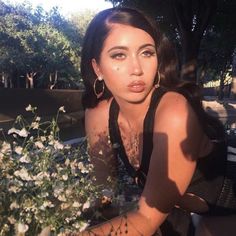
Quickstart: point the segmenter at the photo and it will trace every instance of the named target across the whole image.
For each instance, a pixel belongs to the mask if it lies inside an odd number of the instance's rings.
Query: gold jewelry
[[[99,77],[95,79],[93,86],[94,94],[96,95],[97,99],[101,98],[104,92],[105,87],[104,82],[101,77]],[[96,87],[97,83],[99,83],[100,81],[102,84],[102,90],[99,92],[98,93]]]
[[[161,72],[157,71],[157,81],[154,86],[156,88],[160,87],[160,80],[161,78],[160,73]]]
[[[133,149],[135,153],[138,153],[139,145],[139,138],[137,133],[133,134],[132,134],[130,142],[131,142],[132,149]]]

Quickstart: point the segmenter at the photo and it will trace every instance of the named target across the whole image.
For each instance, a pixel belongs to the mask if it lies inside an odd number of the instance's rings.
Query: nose
[[[141,64],[139,59],[135,54],[133,57],[132,55],[131,68],[131,73],[134,75],[142,75],[143,73],[142,65]]]

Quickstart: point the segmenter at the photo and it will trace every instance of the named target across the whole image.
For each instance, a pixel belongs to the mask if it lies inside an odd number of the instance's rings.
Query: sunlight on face
[[[125,25],[117,24],[113,24],[111,31],[104,44],[99,63],[97,64],[94,59],[93,64],[96,74],[102,76],[106,85],[116,99],[122,99],[131,102],[138,102],[144,100],[150,92],[153,87],[154,79],[156,75],[158,63],[154,39],[144,30]]]

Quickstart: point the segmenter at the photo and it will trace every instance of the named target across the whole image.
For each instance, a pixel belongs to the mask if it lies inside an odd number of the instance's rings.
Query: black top
[[[227,163],[227,149],[224,142],[220,142],[215,144],[211,153],[205,157],[199,158],[197,162],[197,166],[194,174],[192,178],[191,183],[186,192],[191,193],[204,199],[209,206],[209,214],[224,214],[221,212],[225,212],[225,208],[232,208],[236,209],[236,187],[234,193],[233,186],[235,187],[236,174],[234,174],[234,179],[230,186],[231,192],[227,194],[231,194],[231,201],[230,199],[226,205],[222,197],[224,196],[223,191],[229,185],[225,186]],[[149,108],[145,117],[143,127],[143,150],[141,164],[138,170],[135,170],[129,161],[124,148],[117,120],[118,121],[119,107],[114,98],[111,104],[109,114],[109,132],[111,141],[115,155],[119,157],[123,162],[130,175],[137,180],[137,183],[143,188],[144,186],[149,167],[150,160],[153,147],[153,131],[155,112],[160,100],[167,90],[161,87],[153,91]]]

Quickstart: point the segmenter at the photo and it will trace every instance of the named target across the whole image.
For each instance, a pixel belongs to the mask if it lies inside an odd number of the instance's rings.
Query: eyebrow
[[[113,50],[119,49],[122,50],[128,50],[128,47],[124,46],[116,46],[111,48],[107,51],[109,52]],[[139,50],[143,49],[143,48],[151,46],[151,47],[155,48],[155,45],[148,43],[149,44],[145,44],[140,47]]]

